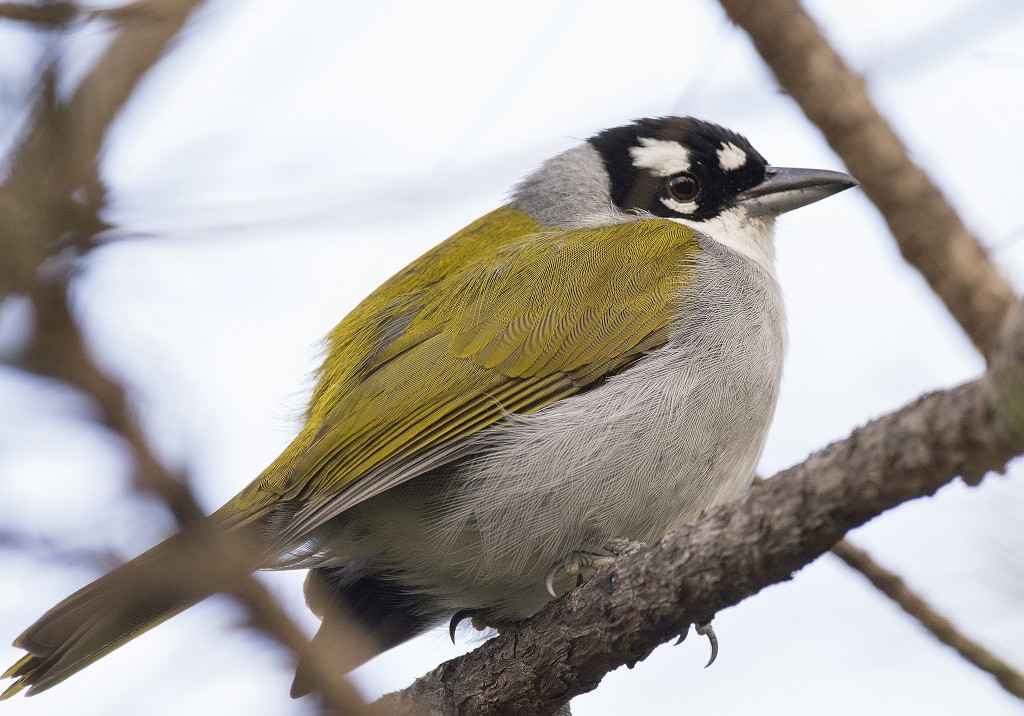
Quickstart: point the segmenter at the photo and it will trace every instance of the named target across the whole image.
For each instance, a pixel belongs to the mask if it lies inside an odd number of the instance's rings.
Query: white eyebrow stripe
[[[717,150],[716,155],[718,159],[720,168],[724,171],[732,171],[745,165],[748,159],[747,153],[732,142],[723,142],[720,149]]]
[[[661,140],[648,137],[640,137],[639,141],[642,146],[631,147],[629,151],[635,167],[650,170],[654,175],[665,177],[688,171],[690,167],[690,158],[689,151],[677,142],[669,140]]]

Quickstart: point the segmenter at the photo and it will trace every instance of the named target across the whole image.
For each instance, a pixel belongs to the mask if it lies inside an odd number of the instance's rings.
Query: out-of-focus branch
[[[102,372],[90,355],[67,304],[66,286],[59,280],[40,280],[33,287],[31,297],[36,308],[35,334],[27,352],[21,358],[20,365],[42,375],[53,377],[73,385],[95,399],[100,409],[103,424],[123,437],[134,460],[136,486],[162,499],[182,526],[196,524],[204,518],[204,513],[195,500],[182,473],[173,473],[157,459],[132,412],[123,386]]]
[[[112,569],[123,562],[123,557],[110,550],[90,549],[67,545],[45,536],[24,534],[10,529],[0,529],[0,550],[9,550],[62,564],[72,563],[89,565],[104,571]]]
[[[19,367],[67,382],[94,398],[100,409],[103,423],[124,438],[136,465],[136,486],[159,497],[167,504],[195,545],[181,574],[158,574],[148,589],[176,591],[176,578],[184,585],[204,580],[210,591],[222,591],[235,597],[247,610],[248,622],[304,660],[326,703],[338,713],[361,714],[366,707],[353,688],[315,651],[309,649],[307,639],[268,591],[244,567],[252,561],[228,538],[213,536],[183,474],[171,472],[156,458],[132,411],[124,386],[104,373],[91,356],[68,303],[69,269],[55,255],[70,245],[87,251],[96,232],[104,227],[99,215],[106,202],[105,190],[98,173],[98,158],[109,126],[148,69],[161,57],[201,0],[141,0],[110,13],[118,22],[118,31],[105,54],[84,79],[69,102],[58,105],[54,95],[54,70],[47,71],[32,127],[18,147],[9,174],[0,189],[0,230],[4,234],[5,250],[0,257],[0,298],[13,291],[29,296],[35,309],[34,331],[27,348],[14,360]]]
[[[910,589],[902,578],[882,567],[866,552],[844,539],[831,550],[849,566],[863,574],[872,584],[914,617],[930,632],[945,644],[953,648],[966,660],[994,676],[1002,687],[1019,698],[1024,699],[1024,675],[981,645],[965,636],[947,619],[934,610],[927,602]]]
[[[146,438],[132,413],[123,387],[103,373],[92,359],[68,310],[65,286],[39,282],[33,295],[37,309],[45,309],[38,315],[36,340],[23,362],[39,373],[58,378],[76,386],[98,402],[104,424],[125,438],[136,465],[135,477],[138,488],[155,495],[165,502],[183,528],[204,529],[204,513],[197,503],[184,474],[171,472],[155,457]],[[262,584],[249,574],[244,558],[230,559],[234,553],[228,546],[218,550],[210,539],[198,543],[186,573],[161,575],[165,589],[172,590],[175,577],[195,583],[199,572],[207,571],[212,590],[221,591],[235,597],[247,610],[249,624],[265,633],[308,665],[325,701],[339,714],[357,714],[365,712],[365,703],[340,672],[319,651],[311,649],[307,638]]]
[[[980,350],[988,357],[1001,324],[1016,297],[1011,287],[999,273],[984,249],[923,170],[912,162],[903,143],[872,103],[862,79],[848,68],[796,0],[720,0],[730,18],[749,34],[756,48],[777,77],[781,87],[791,95],[860,182],[862,188],[884,216],[906,260],[918,269]]]
[[[5,257],[0,263],[0,299],[12,292],[29,293],[35,281],[36,269],[51,252],[64,245],[81,243],[104,226],[98,215],[105,202],[105,190],[98,172],[98,158],[107,129],[151,66],[160,58],[201,0],[141,0],[119,10],[119,30],[102,58],[80,84],[69,101],[60,105],[54,100],[51,76],[41,91],[34,123],[20,144],[7,177],[0,189],[0,225],[4,233]]]
[[[989,470],[1002,470],[1009,459],[1024,450],[1024,309],[1018,307],[993,356],[989,372],[980,379],[949,390],[932,393],[853,432],[850,437],[826,447],[804,462],[753,488],[744,499],[709,510],[701,519],[664,538],[656,545],[623,558],[516,629],[503,634],[468,655],[446,663],[380,704],[383,713],[400,713],[405,703],[417,703],[437,714],[546,714],[576,695],[594,689],[604,674],[621,665],[635,663],[690,624],[709,622],[717,612],[783,580],[831,548],[849,530],[910,499],[931,494],[959,474],[972,482]]]
[[[108,127],[150,67],[158,60],[201,0],[143,0],[132,5],[148,11],[148,21],[122,24],[107,51],[81,83],[67,104],[58,104],[54,96],[52,71],[45,77],[34,124],[18,148],[6,181],[0,187],[0,223],[7,246],[0,264],[0,298],[11,288],[32,298],[36,314],[36,329],[29,349],[19,362],[26,368],[67,381],[96,398],[103,411],[105,424],[125,437],[136,459],[141,483],[169,499],[169,506],[183,525],[200,519],[202,512],[183,492],[183,483],[160,466],[130,412],[123,388],[104,374],[91,359],[67,305],[67,271],[53,270],[43,277],[38,267],[74,235],[87,241],[103,226],[98,214],[105,203],[105,191],[99,178],[97,162]],[[168,484],[156,484],[166,477]]]
[[[204,514],[194,497],[184,474],[171,472],[155,457],[145,436],[132,413],[123,386],[103,373],[91,358],[66,303],[66,286],[40,281],[32,295],[38,310],[36,338],[24,362],[38,373],[61,379],[77,387],[97,401],[105,424],[124,438],[135,461],[137,487],[162,499],[169,507],[183,528],[205,533]],[[236,553],[229,540],[221,539],[222,545],[211,536],[197,541],[186,571],[179,575],[161,574],[162,588],[174,592],[173,581],[180,578],[186,584],[195,584],[203,573],[212,591],[221,591],[234,597],[246,608],[249,625],[262,631],[308,664],[324,699],[339,714],[357,714],[365,712],[365,704],[344,677],[315,650],[310,650],[308,640],[265,587],[248,573],[248,558]]]
[[[41,4],[12,2],[0,2],[0,18],[5,19],[26,22],[41,26],[62,26],[79,16],[81,10],[77,4],[69,2],[50,2]]]

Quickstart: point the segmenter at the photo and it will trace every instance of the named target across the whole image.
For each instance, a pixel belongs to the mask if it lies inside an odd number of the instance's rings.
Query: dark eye
[[[667,187],[672,198],[680,202],[688,202],[694,200],[700,191],[700,186],[696,179],[691,176],[686,174],[682,174],[671,178],[668,182]]]

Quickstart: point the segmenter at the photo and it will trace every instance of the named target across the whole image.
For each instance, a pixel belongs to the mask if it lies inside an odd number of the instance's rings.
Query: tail
[[[208,577],[215,565],[203,567],[195,549],[195,537],[179,534],[153,548],[76,592],[52,608],[15,640],[14,645],[29,652],[0,678],[17,678],[16,682],[0,695],[1,701],[27,689],[26,695],[32,695],[54,686],[130,640],[211,595],[214,580]]]

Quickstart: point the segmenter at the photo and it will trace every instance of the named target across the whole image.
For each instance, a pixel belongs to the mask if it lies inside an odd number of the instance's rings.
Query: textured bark
[[[408,688],[377,702],[383,713],[398,713],[411,704],[437,714],[550,714],[575,695],[594,689],[605,674],[623,664],[632,665],[691,624],[709,622],[718,611],[736,604],[769,585],[790,579],[794,572],[831,548],[847,531],[908,500],[929,495],[960,474],[973,483],[989,470],[1002,470],[1008,460],[1024,451],[1020,428],[1024,391],[1024,311],[1017,310],[990,372],[976,381],[923,397],[900,410],[880,418],[811,456],[808,460],[753,488],[744,499],[709,510],[699,521],[626,558],[551,605],[517,629],[501,635],[470,654],[441,665]]]
[[[924,172],[912,163],[894,131],[872,105],[862,80],[849,70],[795,0],[769,0],[757,4],[738,0],[721,0],[728,14],[749,33],[756,47],[781,82],[861,181],[863,189],[884,214],[905,259],[919,270],[982,352],[990,356],[997,327],[1002,324],[1014,298],[1011,287],[1003,280],[976,238],[972,236]],[[993,675],[1004,689],[1020,698],[1024,692],[1024,675],[960,632],[911,590],[899,576],[887,572],[864,552],[847,543],[839,543],[834,551],[853,568],[859,571],[941,641],[957,650],[969,662]]]
[[[1016,336],[1003,352],[993,355],[991,376],[953,390],[928,396],[898,413],[882,418],[753,491],[744,501],[712,511],[698,523],[602,573],[516,631],[492,641],[473,654],[445,664],[379,708],[395,710],[415,699],[435,713],[551,713],[572,696],[594,688],[609,669],[638,661],[691,622],[701,622],[812,561],[851,528],[906,499],[931,493],[959,472],[974,480],[1022,449],[1021,335]],[[37,121],[24,140],[0,196],[0,226],[4,231],[5,257],[0,263],[0,297],[11,290],[31,294],[38,311],[40,333],[28,361],[37,371],[69,381],[98,399],[106,424],[125,436],[137,459],[142,483],[165,499],[183,524],[195,523],[202,516],[185,482],[154,459],[122,389],[93,363],[70,314],[62,283],[39,282],[38,268],[54,249],[100,230],[105,193],[97,171],[97,156],[107,129],[143,75],[167,48],[199,0],[143,0],[105,14],[122,25],[106,54],[68,103],[58,108],[44,95]],[[981,349],[992,356],[995,333],[1014,296],[978,244],[872,106],[860,79],[846,68],[793,0],[722,0],[729,14],[746,28],[782,83],[820,128],[885,215],[906,259],[918,267]],[[247,605],[251,621],[298,654],[306,641],[258,582],[231,569],[232,559],[194,565],[211,569],[211,580]],[[0,15],[58,25],[73,18],[73,6],[63,3],[40,6],[0,2]],[[326,663],[318,668],[330,705],[359,710],[358,700]]]
[[[912,162],[903,143],[872,103],[863,80],[849,69],[796,0],[720,0],[728,15],[749,34],[756,48],[776,76],[782,88],[791,95],[860,182],[863,190],[882,213],[906,260],[917,268],[979,349],[988,357],[1005,315],[1016,299],[1013,291],[981,246],[924,171]]]

